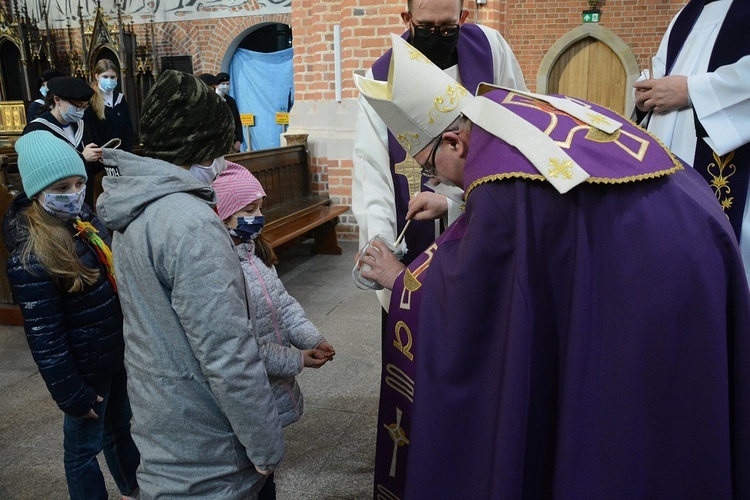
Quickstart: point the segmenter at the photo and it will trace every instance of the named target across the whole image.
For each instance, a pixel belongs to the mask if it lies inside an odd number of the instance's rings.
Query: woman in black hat
[[[27,123],[31,122],[41,112],[45,105],[45,98],[48,92],[47,83],[50,79],[57,77],[64,76],[63,73],[55,69],[48,69],[43,71],[36,82],[36,89],[37,87],[42,97],[35,100],[30,104],[27,113]]]
[[[79,152],[85,162],[88,176],[86,195],[86,203],[93,208],[94,182],[94,176],[104,168],[101,162],[101,148],[91,140],[91,136],[85,128],[83,118],[85,111],[94,92],[84,81],[78,78],[62,76],[50,79],[47,83],[48,91],[45,100],[45,107],[39,115],[26,125],[22,135],[32,131],[39,130],[50,132],[68,143]]]

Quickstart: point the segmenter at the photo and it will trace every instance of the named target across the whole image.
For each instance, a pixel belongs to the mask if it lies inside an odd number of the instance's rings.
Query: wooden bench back
[[[325,197],[312,195],[311,178],[308,161],[308,153],[305,145],[301,144],[271,149],[226,155],[226,160],[242,165],[257,177],[266,192],[267,196],[263,209],[267,222],[273,221],[309,206],[318,204],[325,201]]]

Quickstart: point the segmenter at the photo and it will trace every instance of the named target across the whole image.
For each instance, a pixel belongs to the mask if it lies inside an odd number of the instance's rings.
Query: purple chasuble
[[[484,32],[476,25],[467,23],[461,26],[459,39],[457,45],[458,64],[462,85],[471,92],[475,91],[480,82],[494,82],[494,67],[491,48]],[[403,148],[389,131],[388,136],[390,169],[394,184],[397,228],[397,235],[403,230],[409,200],[411,195],[406,177],[395,172],[395,166],[405,160],[406,154]],[[435,230],[434,221],[413,221],[405,236],[408,252],[401,261],[407,265],[427,248],[435,239]],[[375,80],[387,81],[392,51],[389,50],[371,66]],[[420,190],[426,190],[423,185],[428,179],[421,176]],[[408,31],[401,36],[407,40]]]
[[[408,449],[405,499],[517,499],[750,498],[750,297],[734,233],[710,189],[694,169],[675,168],[673,157],[654,139],[626,123],[618,138],[605,137],[549,109],[546,130],[594,177],[563,195],[538,176],[522,155],[476,125],[472,130],[463,183],[468,186],[465,215],[441,239],[426,275],[420,278],[418,324],[412,335],[414,405],[394,400],[412,412],[399,415],[407,444],[396,449],[396,476]],[[541,127],[540,106],[503,104]],[[392,333],[404,311],[398,308],[406,278],[393,295],[389,325]],[[387,426],[398,421],[397,411],[390,407],[382,417]],[[504,103],[508,92],[494,91],[485,97]],[[404,322],[414,325],[413,308]],[[645,150],[633,147],[645,138]]]
[[[623,125],[611,135],[590,126],[542,101],[503,89],[493,91],[480,97],[489,99],[498,105],[511,111],[533,125],[552,139],[590,175],[588,183],[612,184],[632,182],[671,174],[684,168],[681,162],[668,150],[660,145],[647,131],[614,112],[598,105],[573,98],[567,98]],[[479,184],[493,180],[515,177],[544,181],[544,176],[516,149],[483,130],[473,135],[469,153],[480,157],[486,149],[499,157],[493,162],[468,162],[464,172],[464,189],[467,194]],[[557,176],[565,176],[565,162],[553,162],[551,158],[549,171],[558,170]],[[473,129],[481,129],[475,124]]]
[[[686,158],[712,187],[731,223],[738,238],[740,237],[750,175],[750,144],[746,144],[722,157],[713,152],[703,138],[707,135],[696,116],[696,150],[694,158]],[[707,71],[712,72],[724,65],[733,64],[743,57],[750,54],[750,37],[744,35],[750,25],[750,0],[734,0],[729,9],[715,41]],[[676,19],[669,37],[666,64],[666,73],[668,76],[685,42],[708,0],[692,0],[685,7]]]
[[[385,337],[383,341],[381,384],[376,445],[376,458],[374,488],[374,498],[403,498],[411,421],[411,412],[415,389],[415,352],[417,344],[418,318],[422,283],[426,276],[434,254],[442,242],[462,238],[464,228],[461,215],[441,236],[410,264],[395,282],[392,292]]]

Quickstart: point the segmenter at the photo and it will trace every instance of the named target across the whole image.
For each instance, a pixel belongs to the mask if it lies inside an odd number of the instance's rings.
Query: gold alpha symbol
[[[390,436],[394,443],[391,467],[389,473],[389,477],[395,477],[397,458],[397,452],[399,447],[409,444],[409,440],[407,439],[403,429],[400,424],[402,416],[402,410],[396,407],[396,422],[389,425],[384,425],[389,432]]]
[[[572,174],[573,164],[572,160],[568,160],[562,161],[558,159],[554,158],[550,158],[549,166],[554,167],[548,170],[550,177],[556,178],[561,174],[563,179],[572,179]]]

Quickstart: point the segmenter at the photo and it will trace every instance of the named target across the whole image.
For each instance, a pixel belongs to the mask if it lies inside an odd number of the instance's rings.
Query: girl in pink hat
[[[262,231],[264,220],[261,210],[266,194],[258,180],[245,168],[232,162],[227,162],[227,167],[212,184],[217,196],[217,213],[226,225],[236,244],[236,248],[255,310],[255,323],[261,355],[264,360],[270,384],[275,395],[278,410],[282,425],[286,426],[299,420],[303,410],[303,398],[295,378],[305,367],[318,368],[334,357],[335,351],[307,318],[300,304],[288,294],[275,269],[276,255],[263,236]],[[274,479],[272,473],[267,479],[259,495],[259,500],[276,499]]]

